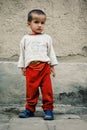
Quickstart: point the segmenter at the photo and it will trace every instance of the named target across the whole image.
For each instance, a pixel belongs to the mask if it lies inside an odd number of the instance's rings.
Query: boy
[[[26,101],[25,110],[19,114],[19,117],[22,118],[26,118],[34,116],[35,108],[36,105],[38,100],[39,94],[39,87],[40,87],[42,95],[42,101],[43,105],[42,107],[45,113],[44,120],[52,120],[54,119],[53,110],[53,94],[51,81],[50,74],[51,72],[54,77],[55,77],[55,75],[54,66],[57,65],[57,61],[53,48],[52,44],[52,40],[50,36],[44,33],[43,32],[46,19],[46,14],[41,10],[36,9],[31,11],[30,11],[28,15],[28,27],[30,27],[31,31],[31,33],[24,36],[21,41],[20,46],[20,55],[18,63],[18,67],[20,67],[24,76],[26,76]]]

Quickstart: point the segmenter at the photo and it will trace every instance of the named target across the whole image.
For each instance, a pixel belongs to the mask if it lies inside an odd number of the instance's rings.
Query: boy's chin
[[[42,32],[36,32],[36,34],[42,34]]]

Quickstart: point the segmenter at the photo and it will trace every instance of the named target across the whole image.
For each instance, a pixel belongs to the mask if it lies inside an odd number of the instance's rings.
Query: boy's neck
[[[39,33],[37,33],[31,32],[30,35],[39,35],[43,34],[43,32]]]
[[[30,33],[30,35],[41,35],[43,33],[35,33],[37,34],[33,33]]]

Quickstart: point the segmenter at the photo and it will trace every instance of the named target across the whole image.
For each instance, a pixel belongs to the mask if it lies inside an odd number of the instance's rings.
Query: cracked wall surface
[[[87,62],[87,0],[42,0],[21,0],[0,0],[0,59],[3,60],[12,60],[16,61],[18,60],[19,50],[19,44],[21,39],[23,35],[29,32],[29,28],[28,30],[26,23],[27,23],[27,16],[28,12],[32,9],[38,8],[43,10],[46,12],[47,16],[47,20],[46,25],[45,32],[50,34],[52,36],[53,40],[54,47],[56,52],[56,54],[59,58],[59,60],[63,60],[67,59],[73,62],[75,59],[75,61],[79,59],[79,61]]]
[[[45,32],[51,35],[53,40],[53,43],[57,58],[58,58],[59,62],[58,66],[56,68],[56,78],[52,78],[53,84],[54,95],[55,101],[56,103],[75,104],[83,104],[87,107],[87,0],[0,0],[0,100],[0,104],[9,104],[13,103],[14,104],[19,103],[21,104],[25,102],[25,79],[22,75],[20,69],[17,68],[17,63],[19,55],[19,45],[20,41],[24,34],[26,34],[30,31],[27,26],[27,16],[28,12],[32,9],[38,8],[44,10],[47,15],[47,20],[46,25]]]

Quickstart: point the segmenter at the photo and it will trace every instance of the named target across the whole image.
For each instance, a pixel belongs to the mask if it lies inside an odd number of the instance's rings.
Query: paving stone
[[[46,130],[46,126],[42,118],[33,117],[33,118],[22,119],[20,118],[12,118],[10,121],[10,130],[16,130],[14,129],[19,130],[35,130],[33,129],[38,130]]]
[[[61,117],[60,115],[59,120],[57,115],[57,118],[55,120],[51,121],[44,121],[43,118],[39,117],[28,118],[26,119],[22,119],[15,117],[12,118],[9,123],[10,124],[9,129],[10,130],[40,130],[38,129],[43,130],[59,130],[57,129],[61,130],[65,130],[65,128],[68,130],[78,130],[76,129],[82,130],[86,130],[87,126],[87,122],[84,121],[80,119],[80,117],[76,115],[72,116],[74,115],[65,115]]]

